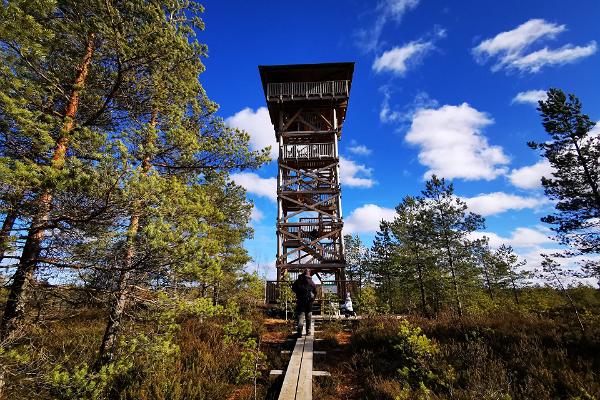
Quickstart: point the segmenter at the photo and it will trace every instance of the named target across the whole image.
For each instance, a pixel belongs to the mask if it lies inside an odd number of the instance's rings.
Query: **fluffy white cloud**
[[[393,21],[399,23],[406,12],[414,8],[419,4],[420,0],[381,0],[375,9],[376,15],[376,19],[369,29],[362,29],[357,32],[358,42],[358,46],[365,52],[375,51],[379,45],[379,40],[384,27],[389,21]]]
[[[401,76],[405,74],[410,65],[418,64],[427,53],[434,49],[432,42],[426,41],[414,41],[400,47],[395,47],[390,50],[386,51],[380,56],[376,58],[372,66],[373,70],[377,72],[388,71],[392,72],[397,75]]]
[[[465,103],[459,106],[445,105],[437,109],[422,109],[415,112],[410,129],[404,138],[408,143],[419,146],[419,162],[430,168],[425,175],[427,177],[433,174],[450,179],[455,178],[463,178],[469,180],[483,179],[491,180],[506,172],[506,168],[500,167],[510,161],[500,146],[491,146],[481,132],[484,127],[493,123],[492,119],[485,113],[479,111]]]
[[[545,47],[541,49],[530,51],[531,46],[544,39],[552,39],[566,30],[566,26],[548,22],[542,19],[531,19],[512,30],[500,33],[494,37],[483,41],[473,49],[473,53],[477,60],[482,63],[491,58],[496,58],[496,64],[492,66],[492,70],[496,71],[503,68],[510,69],[516,69],[522,72],[537,72],[546,65],[558,65],[571,63],[595,53],[597,49],[596,43],[592,41],[587,46],[576,46],[569,44],[557,49],[549,49]]]
[[[276,186],[277,188],[277,182],[276,178],[262,178],[255,173],[245,172],[231,174],[231,178],[236,184],[245,188],[247,192],[254,194],[261,197],[266,197],[273,201],[276,201],[277,195]]]
[[[364,165],[356,163],[353,161],[340,156],[340,175],[341,183],[346,186],[351,187],[370,188],[376,183],[371,177],[372,173],[372,169],[367,167]]]
[[[481,194],[477,196],[463,199],[467,204],[469,208],[469,211],[485,216],[497,214],[510,210],[533,209],[538,208],[549,203],[549,201],[544,197],[523,197],[502,192],[492,192],[494,193]]]
[[[550,164],[545,158],[533,165],[512,170],[508,177],[511,183],[515,186],[524,189],[537,189],[542,187],[541,183],[541,179],[543,176],[551,178],[553,169]]]
[[[547,99],[547,94],[545,90],[528,90],[530,91],[520,92],[512,99],[512,103],[533,104],[531,105],[538,106],[538,101]]]
[[[364,145],[360,145],[356,144],[356,145],[349,147],[348,150],[352,153],[359,155],[364,155],[366,156],[371,154],[372,152],[373,151]]]
[[[513,231],[509,237],[503,237],[493,232],[474,232],[470,235],[473,239],[480,238],[484,236],[488,237],[491,248],[497,248],[504,244],[509,245],[516,249],[538,248],[542,245],[555,242],[549,237],[549,233],[547,230],[543,230],[525,227],[518,227]]]
[[[344,234],[369,233],[373,233],[379,230],[379,225],[381,220],[392,221],[394,218],[396,213],[394,209],[381,207],[374,204],[366,204],[352,211],[344,220]]]
[[[278,156],[278,149],[274,129],[271,123],[267,107],[261,107],[254,111],[250,108],[245,108],[233,115],[225,119],[227,125],[247,131],[250,136],[250,145],[253,150],[259,150],[271,145],[270,157],[275,161]]]

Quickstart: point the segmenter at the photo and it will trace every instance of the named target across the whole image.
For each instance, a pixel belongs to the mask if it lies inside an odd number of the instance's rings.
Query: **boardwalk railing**
[[[337,81],[303,82],[267,83],[267,99],[277,99],[301,97],[307,98],[312,97],[339,97],[337,96],[346,97],[349,95],[349,80],[341,80]]]

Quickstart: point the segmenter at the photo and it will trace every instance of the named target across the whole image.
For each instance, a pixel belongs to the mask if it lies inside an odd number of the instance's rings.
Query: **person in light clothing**
[[[352,300],[350,294],[351,293],[347,293],[345,302],[342,307],[342,313],[347,317],[352,316],[356,316],[356,314],[353,308]]]

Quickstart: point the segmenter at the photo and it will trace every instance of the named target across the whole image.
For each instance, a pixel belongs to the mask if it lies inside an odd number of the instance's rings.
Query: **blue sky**
[[[392,217],[394,208],[404,196],[420,194],[425,177],[434,172],[453,181],[458,195],[466,199],[472,210],[486,215],[486,232],[493,246],[506,241],[529,261],[529,269],[537,266],[540,252],[558,248],[539,218],[553,208],[539,187],[539,178],[550,169],[525,143],[529,140],[546,140],[534,103],[548,87],[557,87],[576,95],[583,101],[584,109],[594,120],[600,120],[600,55],[598,47],[600,40],[600,0],[562,1],[448,1],[414,0],[280,2],[268,1],[206,1],[206,29],[198,38],[210,48],[202,81],[210,97],[221,105],[220,114],[231,125],[248,130],[255,148],[274,143],[274,134],[267,115],[257,65],[356,61],[349,107],[340,145],[345,232],[358,234],[369,244],[380,219]],[[275,189],[276,160],[258,171],[236,174],[234,180],[245,187],[255,204],[255,238],[247,242],[247,248],[264,274],[274,275],[276,202]]]

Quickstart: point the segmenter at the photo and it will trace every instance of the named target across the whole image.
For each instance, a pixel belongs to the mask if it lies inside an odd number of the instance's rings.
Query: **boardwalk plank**
[[[278,400],[295,400],[298,383],[298,377],[299,377],[305,343],[305,337],[297,338],[295,346],[286,371],[281,391]]]
[[[312,386],[313,364],[313,352],[314,336],[306,336],[305,341],[304,350],[300,370],[297,389],[296,400],[312,400]]]

